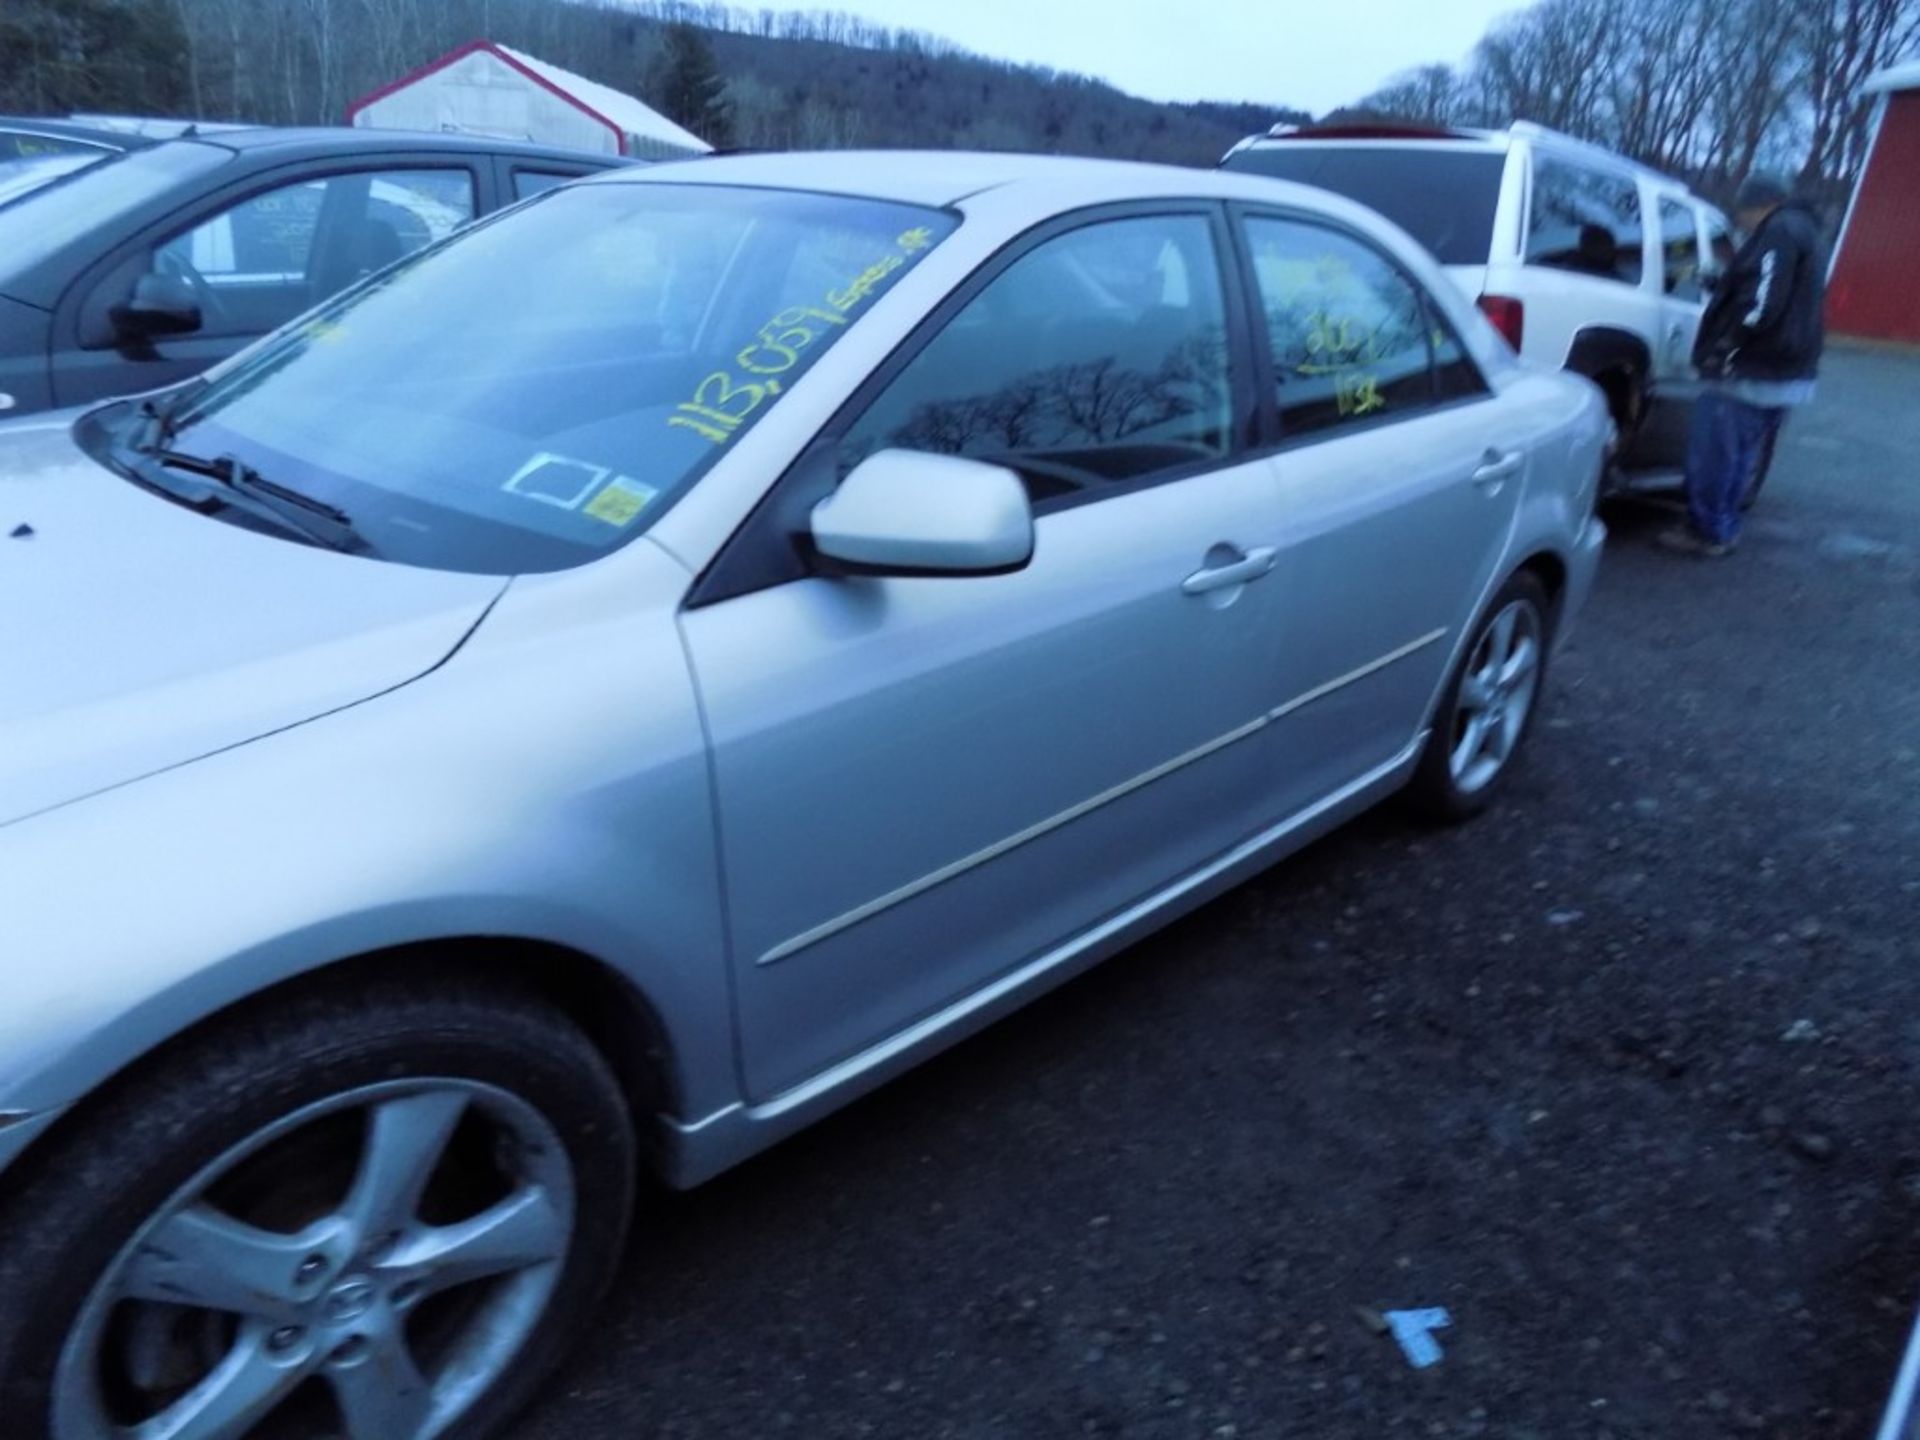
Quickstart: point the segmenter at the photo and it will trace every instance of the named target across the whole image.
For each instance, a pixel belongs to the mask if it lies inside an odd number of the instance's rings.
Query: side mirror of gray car
[[[177,275],[147,273],[139,277],[129,300],[111,308],[110,317],[117,331],[125,338],[144,340],[161,336],[191,333],[202,328],[203,318],[197,295],[189,281]]]
[[[812,536],[817,552],[845,573],[896,575],[974,575],[1010,573],[1029,564],[1034,548],[1034,520],[1025,488],[1018,475],[1002,467],[964,458],[888,449],[865,459],[812,513]]]

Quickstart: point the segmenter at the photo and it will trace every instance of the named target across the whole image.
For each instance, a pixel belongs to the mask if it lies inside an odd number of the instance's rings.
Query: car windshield
[[[22,274],[81,236],[111,225],[114,218],[166,192],[181,181],[214,169],[234,158],[231,151],[190,141],[176,141],[135,150],[60,175],[0,203],[0,277]]]
[[[1313,144],[1285,141],[1239,151],[1225,162],[1226,168],[1243,170],[1323,188],[1376,210],[1408,232],[1445,264],[1487,265],[1505,157],[1501,153],[1443,148],[1433,144],[1390,146],[1352,144]]]
[[[0,205],[40,187],[55,179],[101,162],[109,157],[111,152],[95,149],[73,149],[12,159],[0,158]]]
[[[642,532],[771,407],[777,397],[958,222],[946,212],[822,194],[661,183],[610,183],[555,190],[372,279],[221,367],[179,412],[169,443],[201,457],[231,456],[273,481],[349,513],[358,533],[380,557],[439,568],[499,573],[560,569],[592,559]]]

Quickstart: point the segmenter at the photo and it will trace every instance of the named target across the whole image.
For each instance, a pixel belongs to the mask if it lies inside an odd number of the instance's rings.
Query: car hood
[[[321,550],[202,516],[138,488],[91,460],[70,438],[71,415],[0,425],[0,825],[390,691],[435,667],[457,648],[509,582],[502,578],[417,569]]]

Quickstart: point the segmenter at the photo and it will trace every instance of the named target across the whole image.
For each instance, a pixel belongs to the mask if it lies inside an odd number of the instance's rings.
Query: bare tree
[[[1546,0],[1495,25],[1460,72],[1437,66],[1406,73],[1358,104],[1357,110],[1434,123],[1503,125],[1524,118],[1598,142],[1722,193],[1764,160],[1796,148],[1802,187],[1830,198],[1844,188],[1863,162],[1870,109],[1862,103],[1861,85],[1870,74],[1920,45],[1920,0]]]
[[[1872,73],[1893,62],[1920,42],[1920,4],[1915,0],[1818,0],[1799,11],[1807,75],[1805,102],[1811,114],[1811,132],[1800,178],[1805,186],[1828,184],[1855,175],[1864,160],[1869,112],[1859,88]]]

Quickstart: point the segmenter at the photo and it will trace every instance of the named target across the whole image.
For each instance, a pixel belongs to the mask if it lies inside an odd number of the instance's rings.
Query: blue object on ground
[[[1450,1313],[1444,1308],[1427,1308],[1416,1310],[1387,1311],[1383,1317],[1410,1364],[1415,1368],[1427,1368],[1439,1362],[1442,1357],[1441,1348],[1431,1332],[1451,1325]]]

